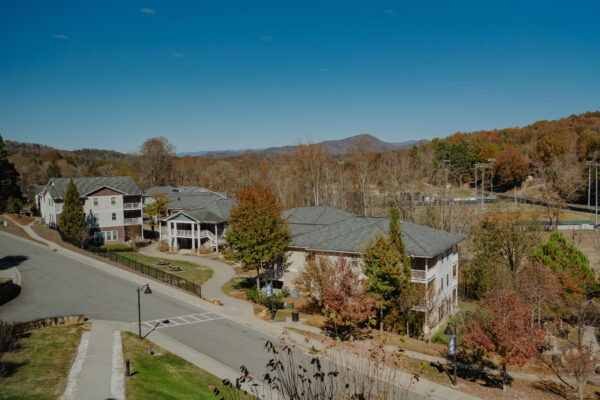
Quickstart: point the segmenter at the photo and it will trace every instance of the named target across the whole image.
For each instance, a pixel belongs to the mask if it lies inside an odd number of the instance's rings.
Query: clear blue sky
[[[253,148],[290,144],[308,138],[317,141],[368,133],[391,142],[446,136],[455,132],[521,126],[542,119],[553,119],[600,108],[600,2],[455,1],[421,2],[369,1],[164,1],[111,0],[93,1],[3,1],[0,6],[0,132],[6,139],[42,143],[65,149],[92,147],[134,152],[147,137],[165,135],[180,151]]]

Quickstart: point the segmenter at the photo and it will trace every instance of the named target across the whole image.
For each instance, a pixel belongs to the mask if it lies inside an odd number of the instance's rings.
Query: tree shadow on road
[[[6,256],[0,259],[0,270],[3,270],[11,268],[17,266],[26,261],[29,257],[21,255],[16,255],[18,256]]]

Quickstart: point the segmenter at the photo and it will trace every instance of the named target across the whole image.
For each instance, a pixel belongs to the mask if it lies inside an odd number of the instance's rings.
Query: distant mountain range
[[[378,152],[409,148],[427,141],[428,140],[416,140],[393,143],[383,141],[369,134],[362,134],[338,140],[321,141],[330,154],[335,155],[347,154],[356,151],[358,147],[368,143],[371,151]],[[292,145],[287,146],[273,147],[262,149],[219,150],[215,151],[202,151],[178,153],[177,156],[200,156],[220,158],[234,156],[248,152],[252,152],[270,156],[286,154],[292,153],[296,146]]]

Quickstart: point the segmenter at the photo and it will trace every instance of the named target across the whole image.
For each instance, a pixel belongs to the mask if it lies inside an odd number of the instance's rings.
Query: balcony
[[[411,282],[424,283],[429,282],[434,279],[437,274],[437,266],[433,266],[435,267],[428,268],[427,270],[415,269],[411,270],[412,277]]]
[[[136,225],[142,225],[142,217],[137,217],[135,218],[124,218],[124,224],[125,226]]]
[[[141,203],[139,202],[125,202],[127,203],[123,203],[123,207],[125,210],[136,209],[140,209],[141,207]]]

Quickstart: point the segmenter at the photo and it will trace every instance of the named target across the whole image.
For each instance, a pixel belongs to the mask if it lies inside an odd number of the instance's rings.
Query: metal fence
[[[117,262],[127,267],[156,279],[187,291],[201,297],[201,286],[170,273],[149,265],[141,263],[132,259],[102,248],[92,248],[92,252],[108,259],[112,261]]]

